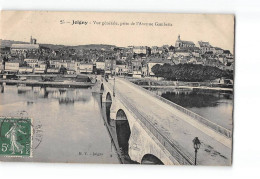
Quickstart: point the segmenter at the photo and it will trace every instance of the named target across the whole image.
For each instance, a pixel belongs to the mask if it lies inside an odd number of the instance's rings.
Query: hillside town
[[[179,34],[174,45],[164,45],[160,47],[156,46],[136,46],[120,47],[105,45],[95,45],[81,46],[63,46],[58,48],[53,45],[48,46],[37,43],[37,39],[31,37],[29,43],[14,43],[9,46],[1,46],[0,69],[1,74],[76,74],[107,74],[123,76],[129,76],[137,78],[146,77],[152,77],[155,75],[151,68],[157,64],[161,65],[166,64],[174,65],[183,64],[199,64],[205,66],[217,67],[222,70],[234,71],[234,56],[230,51],[217,47],[212,46],[209,42],[199,41],[197,43],[190,41],[182,40]]]

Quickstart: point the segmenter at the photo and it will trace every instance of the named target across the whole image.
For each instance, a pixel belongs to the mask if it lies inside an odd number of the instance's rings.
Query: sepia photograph
[[[109,12],[14,11],[2,10],[0,22],[0,68],[0,162],[82,163],[97,164],[174,165],[231,166],[233,159],[233,134],[234,120],[233,115],[235,56],[235,14],[201,14]]]

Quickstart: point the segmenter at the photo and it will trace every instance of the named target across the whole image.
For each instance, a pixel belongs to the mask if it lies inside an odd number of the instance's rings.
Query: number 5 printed
[[[1,151],[2,149],[2,152],[6,152],[8,148],[8,144],[4,143],[2,145]]]

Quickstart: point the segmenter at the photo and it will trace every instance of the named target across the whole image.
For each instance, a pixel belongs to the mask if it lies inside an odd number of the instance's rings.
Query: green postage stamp
[[[19,157],[31,157],[32,155],[32,119],[26,118],[27,119],[17,117],[9,118],[0,117],[0,156]]]

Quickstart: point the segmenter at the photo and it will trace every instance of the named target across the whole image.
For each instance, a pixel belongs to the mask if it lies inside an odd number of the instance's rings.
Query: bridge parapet
[[[142,114],[130,103],[128,101],[120,92],[116,91],[114,102],[115,101],[119,100],[129,111],[131,111],[142,124],[142,125],[147,132],[152,134],[160,143],[161,145],[164,149],[162,149],[164,152],[165,148],[171,156],[181,165],[193,165],[195,162],[193,157],[188,155],[189,154],[184,153],[178,145],[175,144],[178,144],[169,138],[169,137],[162,133],[160,131],[156,126],[151,123],[152,119],[151,121],[148,116],[144,114]],[[103,81],[103,82],[111,92],[114,89],[108,81],[104,80]],[[111,114],[110,113],[111,118],[115,119],[115,114],[116,116],[115,110],[112,109]]]
[[[157,139],[167,150],[181,165],[192,165],[195,163],[193,158],[190,156],[181,151],[181,149],[171,140],[168,137],[161,133],[157,127],[151,123],[148,116],[144,114],[142,114],[133,106],[123,97],[123,95],[118,92],[117,93],[117,94],[123,103],[124,104],[128,107],[128,109],[132,111],[136,116],[144,125],[148,130],[148,131],[154,135]]]
[[[207,119],[185,108],[164,98],[148,90],[144,89],[144,88],[137,85],[133,83],[131,84],[136,86],[134,87],[136,87],[147,93],[168,104],[191,117],[196,120],[208,127],[219,133],[219,134],[223,135],[228,138],[232,138],[232,132],[229,130],[219,125],[214,123]],[[129,83],[131,83],[130,81]]]

